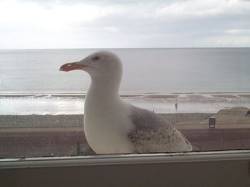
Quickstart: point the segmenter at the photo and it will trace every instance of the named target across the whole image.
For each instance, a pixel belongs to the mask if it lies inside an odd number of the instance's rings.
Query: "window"
[[[92,80],[87,74],[80,71],[66,73],[59,71],[60,65],[70,63],[61,69],[66,71],[85,68],[89,65],[103,73],[107,72],[102,79],[101,87],[107,89],[114,82],[119,82],[121,68],[116,64],[106,62],[118,59],[115,57],[95,55],[88,59],[88,63],[83,64],[82,59],[96,51],[105,50],[117,55],[121,59],[123,66],[123,73],[121,87],[117,85],[114,89],[120,88],[119,92],[123,100],[137,107],[143,108],[156,113],[175,128],[181,132],[186,139],[180,139],[186,143],[191,142],[194,152],[218,151],[227,150],[245,150],[250,148],[249,140],[250,110],[250,62],[250,49],[248,21],[249,15],[249,2],[247,1],[200,2],[194,0],[165,2],[161,1],[129,1],[125,2],[107,1],[84,2],[74,1],[67,3],[63,0],[53,1],[38,1],[17,0],[15,1],[0,1],[0,140],[0,158],[45,157],[88,155],[94,154],[92,145],[87,145],[96,140],[86,142],[83,131],[86,95]],[[102,129],[100,134],[95,134],[95,138],[100,139],[105,132],[108,138],[109,130],[122,129],[127,133],[122,132],[112,140],[99,140],[107,144],[122,141],[129,151],[136,145],[142,145],[135,138],[138,134],[130,133],[136,124],[142,128],[151,128],[155,131],[163,133],[142,122],[146,119],[156,122],[160,130],[162,121],[151,113],[130,107],[125,116],[114,109],[109,113],[116,112],[118,117],[104,123],[108,124],[112,121],[119,122],[129,121],[126,127],[122,126],[118,128]],[[106,70],[116,68],[114,78]],[[102,68],[97,66],[98,61],[104,61]],[[178,131],[173,130],[173,134],[177,137]],[[90,121],[100,120],[93,117]],[[128,136],[130,141],[123,142]],[[94,76],[101,77],[97,72]],[[90,75],[92,70],[86,70]],[[111,99],[105,102],[112,103]],[[98,94],[103,94],[101,89]],[[125,112],[126,106],[122,105]],[[118,145],[115,149],[120,150]]]
[[[207,49],[110,49],[120,57],[123,63],[124,75],[120,93],[123,100],[134,105],[157,113],[176,126],[193,145],[193,150],[201,152],[206,151],[249,149],[250,101],[249,86],[250,78],[249,73],[250,65],[247,61],[250,57],[250,50],[246,48],[212,48]],[[90,80],[88,76],[80,71],[67,74],[59,71],[59,67],[64,63],[79,60],[96,50],[85,49],[53,49],[49,50],[1,50],[0,55],[1,70],[0,123],[0,158],[30,157],[43,157],[89,155],[93,154],[84,137],[83,127],[84,102]]]
[[[38,186],[46,181],[46,186],[85,186],[180,186],[249,186],[250,122],[250,33],[249,25],[250,1],[244,0],[201,1],[193,0],[184,1],[176,0],[167,1],[157,0],[149,1],[145,0],[123,1],[108,0],[102,1],[78,1],[52,0],[48,1],[22,0],[0,0],[0,186]],[[122,100],[132,105],[123,104],[118,96],[118,88]],[[71,72],[71,70],[85,70]],[[122,62],[123,69],[118,60]],[[121,154],[125,152],[134,154]]]

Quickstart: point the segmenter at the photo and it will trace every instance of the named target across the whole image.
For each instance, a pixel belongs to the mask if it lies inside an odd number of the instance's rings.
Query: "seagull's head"
[[[76,62],[67,63],[63,65],[60,67],[60,71],[64,71],[66,72],[76,70],[81,70],[86,71],[90,75],[92,79],[107,79],[105,78],[114,79],[120,79],[122,72],[122,66],[119,57],[113,53],[105,51],[101,51],[92,54],[81,60]]]

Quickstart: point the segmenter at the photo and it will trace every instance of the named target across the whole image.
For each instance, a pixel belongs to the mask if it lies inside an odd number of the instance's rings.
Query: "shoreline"
[[[128,103],[132,104],[132,105],[162,114],[167,113],[215,113],[222,109],[228,108],[239,107],[246,107],[250,108],[250,93],[245,93],[239,92],[234,94],[230,93],[222,93],[218,94],[212,93],[206,94],[180,94],[182,95],[170,94],[166,95],[160,94],[126,95],[121,95],[121,99]],[[57,95],[53,94],[45,95],[46,94],[32,95],[29,94],[25,95],[16,94],[2,95],[2,97],[0,93],[0,105],[2,106],[0,109],[0,115],[13,115],[17,114],[21,115],[42,114],[53,114],[51,115],[60,114],[84,114],[84,103],[86,98],[84,94],[76,94]]]

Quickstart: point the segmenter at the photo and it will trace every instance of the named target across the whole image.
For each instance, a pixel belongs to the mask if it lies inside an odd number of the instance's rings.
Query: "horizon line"
[[[74,50],[85,49],[89,50],[98,49],[231,49],[246,48],[250,48],[250,46],[244,47],[238,47],[228,46],[226,47],[95,47],[97,48],[91,47],[73,48],[0,48],[0,50]]]

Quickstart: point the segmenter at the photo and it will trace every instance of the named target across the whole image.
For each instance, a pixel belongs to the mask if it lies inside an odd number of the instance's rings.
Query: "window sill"
[[[27,158],[4,159],[0,159],[0,169],[17,168],[26,168],[49,167],[54,167],[77,166],[102,165],[109,165],[132,164],[147,164],[170,163],[197,162],[221,161],[238,160],[250,160],[250,150],[235,150],[231,151],[225,151],[203,152],[177,153],[138,154],[111,155],[82,156],[62,157],[49,157]]]

